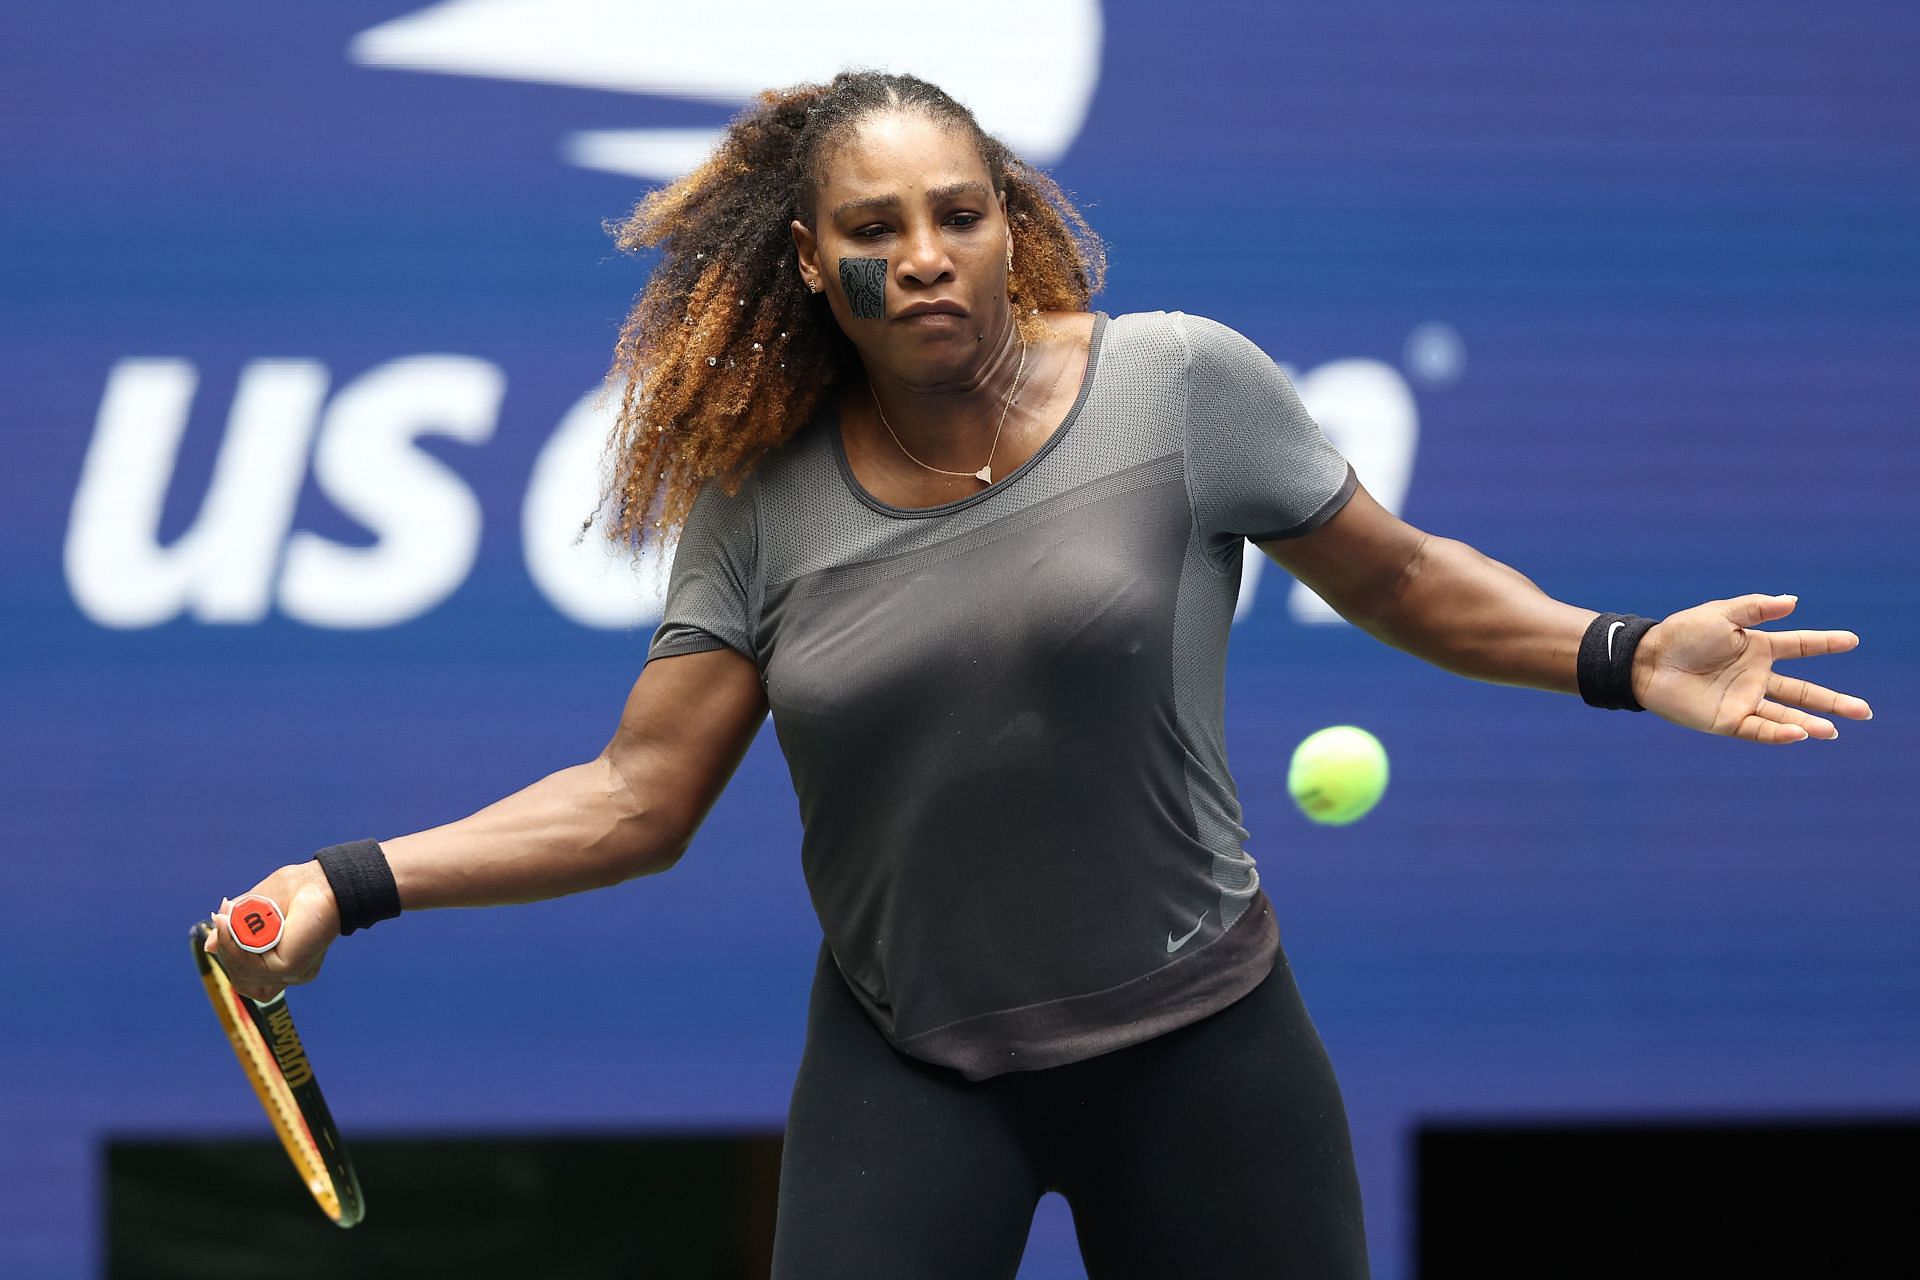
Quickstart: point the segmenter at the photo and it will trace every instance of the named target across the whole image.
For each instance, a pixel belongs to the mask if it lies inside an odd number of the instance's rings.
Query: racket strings
[[[311,1132],[279,1070],[279,1066],[251,1018],[242,998],[216,969],[203,975],[221,1020],[252,1087],[266,1109],[285,1150],[328,1216],[338,1219],[341,1211],[333,1181]]]

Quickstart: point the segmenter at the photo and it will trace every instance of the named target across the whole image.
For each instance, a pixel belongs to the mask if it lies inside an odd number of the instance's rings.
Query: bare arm
[[[1360,485],[1345,506],[1318,529],[1302,537],[1255,544],[1355,625],[1385,643],[1453,673],[1492,683],[1577,693],[1576,656],[1582,635],[1597,611],[1555,601],[1523,574],[1462,542],[1424,532],[1393,516]]]
[[[678,860],[738,766],[767,714],[766,696],[754,664],[736,651],[726,648],[654,659],[643,666],[611,742],[592,760],[562,769],[458,821],[379,842],[393,871],[403,909],[507,904],[556,897],[664,871]],[[315,976],[340,923],[331,892],[317,863],[309,861],[280,868],[254,888],[279,902],[287,914],[281,945],[260,957],[214,943],[238,990],[261,999]]]
[[[1582,637],[1597,612],[1556,601],[1521,573],[1458,541],[1422,532],[1387,511],[1361,485],[1341,510],[1306,536],[1256,544],[1344,617],[1381,641],[1451,672],[1492,683],[1578,694],[1577,654]],[[1773,671],[1775,661],[1845,652],[1861,642],[1851,631],[1810,630],[1762,631],[1757,624],[1782,618],[1796,607],[1798,597],[1752,594],[1707,602],[1667,616],[1646,632],[1634,654],[1631,678],[1634,697],[1644,708],[1682,727],[1774,745],[1839,736],[1830,716],[1869,720],[1873,712],[1863,699]]]
[[[647,663],[631,691],[615,736],[595,759],[565,768],[456,822],[380,842],[396,878],[403,909],[507,904],[561,896],[667,870],[678,860],[743,758],[768,709],[754,664],[733,650],[724,648],[657,659]]]

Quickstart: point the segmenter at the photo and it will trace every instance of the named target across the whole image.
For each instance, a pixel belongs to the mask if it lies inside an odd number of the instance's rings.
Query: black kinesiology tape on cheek
[[[884,290],[888,260],[884,258],[861,258],[843,257],[839,260],[840,278],[852,313],[856,318],[877,319],[884,317]]]

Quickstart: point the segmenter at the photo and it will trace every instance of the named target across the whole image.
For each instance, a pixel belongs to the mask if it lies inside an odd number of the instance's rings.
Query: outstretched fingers
[[[1872,718],[1871,708],[1863,699],[1838,692],[1802,679],[1770,673],[1765,696],[1781,703],[1802,707],[1814,712],[1863,720]]]
[[[1831,721],[1779,703],[1763,700],[1756,708],[1755,715],[1775,724],[1796,727],[1804,731],[1805,736],[1828,739],[1837,738],[1838,734],[1837,728]]]
[[[1797,605],[1797,595],[1780,595],[1749,594],[1715,602],[1727,619],[1744,628],[1751,627],[1786,616]]]
[[[1792,630],[1786,631],[1757,633],[1766,638],[1772,657],[1777,660],[1817,656],[1848,651],[1860,645],[1860,637],[1854,632],[1842,630]]]
[[[1748,714],[1734,730],[1734,737],[1763,744],[1787,744],[1805,740],[1810,735],[1802,728],[1768,719],[1759,714]]]

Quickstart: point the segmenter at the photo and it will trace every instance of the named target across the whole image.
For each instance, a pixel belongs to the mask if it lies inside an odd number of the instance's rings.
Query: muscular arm
[[[1256,544],[1263,552],[1319,595],[1344,618],[1381,641],[1456,674],[1491,683],[1577,693],[1576,656],[1583,633],[1597,612],[1555,601],[1523,574],[1462,542],[1420,531],[1386,510],[1361,485],[1338,513],[1308,535]],[[1642,642],[1644,652],[1656,638],[1650,633]]]
[[[504,904],[556,897],[667,870],[677,861],[737,767],[766,715],[767,706],[757,670],[744,656],[725,648],[656,659],[645,666],[628,698],[616,735],[594,759],[562,769],[456,822],[380,842],[396,880],[403,909]]]
[[[1377,638],[1447,670],[1485,682],[1578,693],[1578,645],[1597,612],[1555,601],[1520,573],[1461,542],[1425,533],[1396,518],[1360,487],[1338,513],[1306,536],[1256,544],[1346,618]],[[1774,662],[1845,652],[1861,643],[1857,633],[1838,630],[1760,630],[1758,624],[1786,617],[1798,604],[1795,596],[1750,594],[1707,602],[1668,615],[1646,631],[1633,652],[1630,686],[1641,707],[1685,728],[1774,745],[1839,736],[1831,716],[1870,720],[1873,711],[1864,699],[1772,670]]]
[[[507,904],[555,897],[664,871],[678,860],[740,762],[768,711],[757,669],[744,655],[724,648],[658,658],[646,664],[629,695],[615,735],[596,758],[558,771],[457,821],[379,842],[395,877],[402,909]],[[315,976],[339,928],[338,908],[317,861],[284,866],[254,887],[286,909],[286,928],[277,949],[259,956],[223,945],[224,926],[216,932],[214,947],[241,993],[260,999]]]

